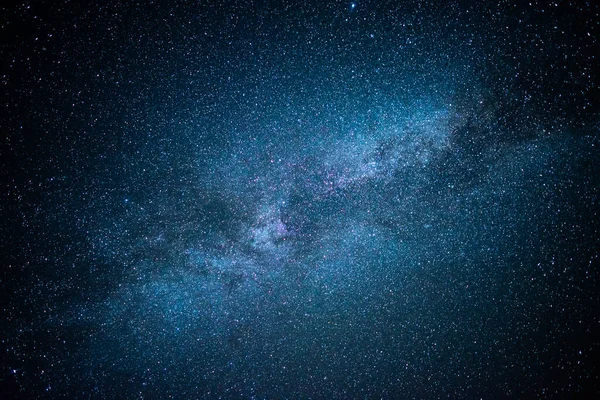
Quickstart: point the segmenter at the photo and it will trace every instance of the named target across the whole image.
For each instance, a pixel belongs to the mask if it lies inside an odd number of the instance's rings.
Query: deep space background
[[[591,398],[599,393],[600,319],[599,288],[600,179],[598,91],[600,10],[593,2],[345,1],[106,1],[95,2],[33,1],[4,5],[0,10],[0,179],[0,340],[0,398],[242,398],[246,399],[319,398]]]

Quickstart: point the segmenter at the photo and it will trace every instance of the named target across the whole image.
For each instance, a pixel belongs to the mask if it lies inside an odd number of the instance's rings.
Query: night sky
[[[380,1],[248,1],[72,2],[64,1],[27,1],[0,8],[0,300],[0,398],[265,399],[585,398],[600,393],[600,367],[592,361],[600,355],[600,43],[600,8],[592,2]]]

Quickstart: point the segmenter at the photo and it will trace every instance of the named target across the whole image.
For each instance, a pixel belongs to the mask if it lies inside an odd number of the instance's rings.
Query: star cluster
[[[2,98],[0,163],[3,185],[1,203],[2,305],[0,388],[11,398],[559,398],[597,394],[600,315],[598,257],[600,180],[598,92],[600,8],[584,3],[517,3],[284,1],[278,2],[245,1],[132,3],[113,1],[75,5],[67,2],[27,3],[4,8],[1,19]]]

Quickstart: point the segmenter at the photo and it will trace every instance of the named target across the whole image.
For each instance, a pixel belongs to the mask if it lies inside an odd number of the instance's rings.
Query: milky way
[[[169,2],[134,5],[110,1],[80,6],[65,3],[23,4],[5,8],[1,19],[2,97],[0,164],[2,171],[2,348],[0,388],[10,398],[562,398],[597,394],[600,320],[598,256],[600,180],[598,93],[597,89],[599,8],[588,4],[467,4],[444,2]]]

